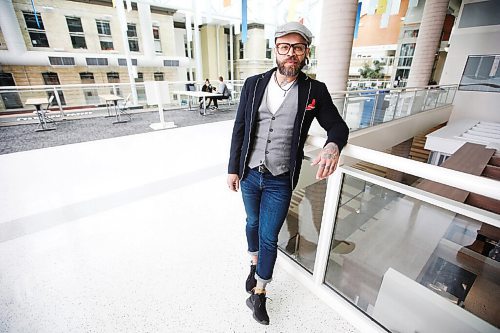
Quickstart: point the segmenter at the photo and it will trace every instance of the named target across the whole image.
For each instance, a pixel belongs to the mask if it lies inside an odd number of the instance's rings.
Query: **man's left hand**
[[[332,174],[336,169],[339,157],[339,151],[338,147],[335,143],[331,142],[327,144],[313,161],[311,165],[319,165],[319,167],[316,175],[316,179],[320,180],[326,178]]]

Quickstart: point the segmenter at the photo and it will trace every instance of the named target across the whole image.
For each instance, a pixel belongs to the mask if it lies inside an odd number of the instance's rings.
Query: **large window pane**
[[[325,283],[339,292],[366,313],[394,332],[426,331],[433,332],[452,332],[457,325],[467,330],[471,324],[485,321],[495,326],[500,327],[498,312],[500,289],[499,239],[500,229],[399,193],[345,174],[325,279]],[[481,319],[471,318],[470,313]]]
[[[69,32],[78,32],[83,33],[83,29],[81,21],[81,19],[77,17],[66,17],[66,19],[68,27]]]
[[[318,167],[311,167],[309,161],[303,161],[301,175],[298,185],[292,194],[292,198],[287,217],[279,235],[278,243],[280,250],[289,255],[301,265],[311,272],[313,271],[319,234],[320,229],[326,191],[326,180],[319,181],[314,178]]]

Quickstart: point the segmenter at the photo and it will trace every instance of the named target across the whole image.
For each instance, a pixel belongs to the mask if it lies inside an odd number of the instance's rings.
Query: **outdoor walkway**
[[[354,328],[278,266],[269,289],[268,309],[271,317],[271,325],[267,327],[257,324],[245,304],[246,294],[243,286],[248,268],[244,231],[244,212],[240,195],[228,191],[225,181],[232,120],[212,123],[0,155],[0,332],[312,332],[357,332]],[[42,134],[61,134],[68,121],[59,126],[57,131]],[[134,126],[138,121],[135,117],[132,123],[119,125]],[[89,130],[95,125],[74,127]],[[6,128],[0,128],[3,141]]]
[[[106,112],[104,108],[98,109],[89,109],[77,111],[66,111],[67,116],[64,121],[57,117],[57,127],[56,131],[34,132],[39,124],[35,114],[0,116],[0,154],[4,154],[34,149],[50,147],[65,144],[76,143],[111,138],[126,135],[150,132],[155,131],[148,125],[160,122],[158,110],[147,111],[137,110],[132,114],[132,121],[125,123],[113,124],[115,117],[105,118]],[[181,127],[234,119],[237,105],[221,106],[221,109],[208,116],[201,116],[198,108],[190,111],[185,108],[167,110],[163,112],[165,122],[173,122],[177,127]],[[53,112],[52,116],[59,116],[59,112]]]

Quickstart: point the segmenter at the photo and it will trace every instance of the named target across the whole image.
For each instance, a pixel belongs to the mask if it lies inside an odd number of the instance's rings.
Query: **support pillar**
[[[319,46],[317,43],[317,57],[318,61],[317,78],[325,83],[330,93],[337,91],[342,91],[346,90],[351,57],[356,17],[358,5],[358,1],[333,0],[323,1]]]
[[[439,46],[443,25],[448,7],[449,0],[427,0],[424,9],[411,67],[407,83],[407,87],[418,87],[427,86],[431,76],[436,53]]]

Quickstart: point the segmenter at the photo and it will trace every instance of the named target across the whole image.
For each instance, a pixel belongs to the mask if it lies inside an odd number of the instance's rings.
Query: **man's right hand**
[[[227,184],[230,190],[237,192],[239,189],[239,181],[240,183],[239,176],[236,174],[228,174],[227,180]]]

